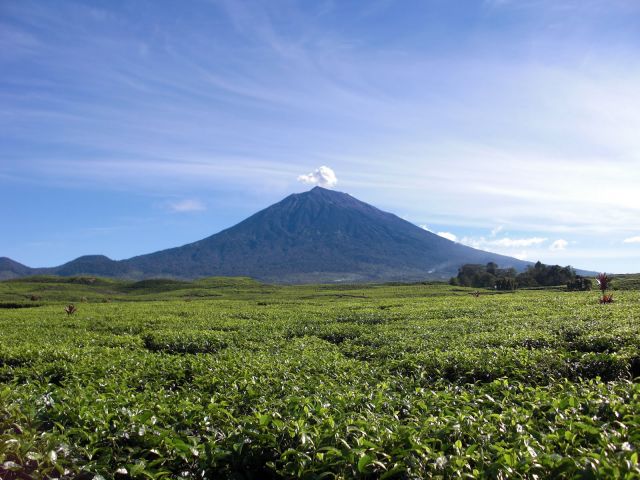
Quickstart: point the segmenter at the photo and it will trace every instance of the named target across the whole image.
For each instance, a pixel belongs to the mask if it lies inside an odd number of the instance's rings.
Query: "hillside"
[[[0,280],[4,280],[21,277],[33,274],[33,269],[19,263],[9,258],[5,257],[0,257]]]

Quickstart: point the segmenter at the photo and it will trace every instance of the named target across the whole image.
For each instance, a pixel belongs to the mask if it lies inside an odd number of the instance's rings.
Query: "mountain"
[[[64,276],[72,276],[86,274],[107,277],[117,277],[126,276],[128,270],[125,266],[125,261],[121,262],[115,261],[103,255],[88,255],[82,256],[63,265],[52,269],[39,269],[39,273],[52,274]]]
[[[28,267],[10,259],[6,257],[0,257],[0,280],[4,280],[26,276],[32,274],[32,269]]]
[[[459,266],[466,263],[486,263],[492,261],[504,268],[513,267],[522,271],[529,263],[517,259],[474,249],[448,240],[416,226],[390,213],[385,212],[344,193],[316,187],[307,192],[291,195],[234,226],[202,240],[179,247],[118,261],[102,256],[84,256],[58,267],[43,269],[32,269],[31,273],[57,274],[66,276],[83,274],[137,279],[155,277],[190,279],[209,276],[248,276],[264,281],[282,283],[381,281],[407,281],[448,278],[456,274]]]

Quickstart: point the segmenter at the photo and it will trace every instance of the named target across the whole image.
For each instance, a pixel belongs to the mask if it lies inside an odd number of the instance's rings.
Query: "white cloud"
[[[494,237],[503,230],[503,226],[501,225],[500,225],[491,230],[491,237]]]
[[[517,253],[511,254],[511,256],[520,260],[527,260],[528,256],[528,252],[526,251],[522,251]]]
[[[534,245],[538,245],[545,242],[548,238],[538,237],[525,238],[517,239],[513,239],[506,237],[500,239],[488,241],[487,244],[495,246],[508,248],[529,247]]]
[[[486,241],[483,237],[477,238],[469,237],[465,236],[460,239],[460,243],[478,249],[482,249],[485,244],[486,246]]]
[[[522,248],[537,246],[547,241],[547,238],[540,237],[520,238],[513,238],[505,237],[497,239],[488,239],[484,237],[468,237],[466,236],[460,239],[460,243],[470,246],[477,249],[493,251],[505,249]],[[503,253],[518,258],[526,258],[527,252],[521,252],[517,255],[510,251]]]
[[[549,247],[550,250],[555,251],[565,250],[568,245],[568,241],[567,241],[563,239],[558,239],[553,242]]]
[[[455,234],[448,232],[437,232],[437,235],[452,241],[457,241],[457,237]]]
[[[305,175],[301,175],[297,177],[298,181],[308,184],[322,186],[320,187],[330,188],[334,187],[338,183],[337,178],[334,171],[330,168],[326,166],[322,166],[310,173]]]
[[[436,233],[437,235],[452,241],[457,242],[458,240],[457,235],[454,234],[450,232],[433,232],[427,225],[423,224],[422,223],[419,227],[431,233]]]
[[[623,240],[623,243],[640,243],[640,236],[633,236],[635,237],[630,237]]]
[[[197,200],[191,199],[186,199],[180,201],[174,202],[170,202],[168,205],[169,210],[173,212],[180,213],[200,211],[206,210],[205,205],[201,202]]]

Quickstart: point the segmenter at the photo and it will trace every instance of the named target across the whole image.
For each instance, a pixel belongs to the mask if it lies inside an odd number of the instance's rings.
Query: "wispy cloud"
[[[419,227],[427,231],[432,233],[436,233],[437,235],[452,241],[457,242],[459,237],[455,234],[451,232],[443,231],[433,232],[428,226],[424,224],[420,224]]]
[[[528,247],[541,244],[548,240],[546,238],[538,237],[526,238],[514,239],[506,237],[500,239],[487,241],[489,245],[494,245],[500,247],[513,248]]]
[[[542,253],[539,247],[547,241],[547,238],[539,237],[517,238],[506,237],[496,238],[496,235],[503,229],[499,229],[494,235],[493,233],[497,229],[493,229],[489,238],[483,236],[477,237],[472,237],[466,236],[460,239],[459,242],[477,249],[494,252],[522,260],[528,260],[532,258],[541,258],[540,254]]]
[[[520,238],[513,238],[505,237],[496,239],[492,238],[478,237],[480,238],[464,237],[459,241],[475,248],[485,249],[494,247],[511,249],[509,248],[519,248],[535,246],[539,245],[547,241],[547,238],[540,237]]]
[[[556,239],[549,247],[549,249],[553,251],[561,251],[566,249],[569,243],[569,242],[563,239]]]
[[[623,240],[623,243],[631,244],[640,243],[640,236],[635,236],[633,237],[629,237]]]
[[[172,202],[168,202],[168,207],[171,212],[180,213],[197,212],[206,210],[206,206],[200,201],[195,199],[185,199],[180,201]]]
[[[530,255],[528,251],[526,251],[522,250],[524,251],[515,252],[509,255],[520,260],[528,260]]]

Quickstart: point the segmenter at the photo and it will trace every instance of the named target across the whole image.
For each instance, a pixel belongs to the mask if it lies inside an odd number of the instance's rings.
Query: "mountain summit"
[[[384,212],[345,193],[316,187],[309,191],[289,196],[232,227],[202,240],[179,247],[118,261],[102,256],[85,256],[58,267],[47,269],[30,269],[30,274],[41,273],[68,275],[86,274],[130,278],[170,277],[189,279],[208,276],[248,276],[265,281],[280,283],[299,283],[349,281],[406,281],[447,278],[455,274],[461,264],[494,262],[503,267],[525,268],[527,262],[467,247],[424,230],[390,213]],[[19,276],[26,275],[20,268]]]

